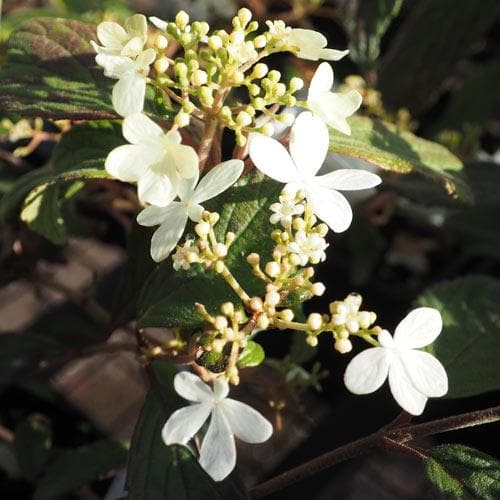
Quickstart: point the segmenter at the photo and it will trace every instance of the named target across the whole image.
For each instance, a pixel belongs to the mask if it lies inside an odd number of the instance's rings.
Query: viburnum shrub
[[[336,234],[349,231],[353,218],[351,191],[359,191],[368,198],[384,187],[385,177],[415,171],[437,180],[455,197],[465,196],[468,188],[460,177],[441,165],[460,165],[460,161],[442,146],[418,139],[406,130],[388,124],[376,125],[374,105],[352,77],[334,92],[334,64],[350,52],[327,47],[326,37],[314,30],[293,28],[278,20],[258,23],[247,8],[241,8],[232,20],[232,30],[214,29],[180,11],[172,21],[135,14],[122,24],[108,20],[98,24],[95,38],[82,41],[94,50],[95,93],[85,109],[88,90],[67,89],[82,96],[73,112],[42,112],[40,116],[87,120],[105,143],[98,168],[74,165],[57,170],[60,153],[73,135],[78,150],[78,134],[89,124],[59,124],[65,134],[54,156],[53,171],[24,190],[22,219],[53,242],[66,223],[63,216],[42,227],[40,218],[50,196],[56,211],[69,192],[59,187],[101,178],[133,200],[133,215],[138,225],[153,229],[148,234],[148,257],[135,312],[113,325],[135,322],[138,360],[162,388],[168,411],[161,414],[161,427],[149,428],[149,419],[161,409],[148,399],[136,431],[131,453],[142,447],[141,440],[161,442],[173,471],[179,461],[193,462],[193,455],[211,479],[198,498],[212,498],[213,482],[223,481],[237,465],[235,437],[250,444],[272,440],[277,427],[254,408],[230,396],[245,369],[265,362],[265,354],[258,342],[280,330],[299,336],[305,349],[318,347],[318,337],[327,338],[339,357],[357,351],[348,364],[343,379],[346,389],[356,395],[372,394],[388,380],[390,391],[406,417],[374,435],[366,447],[384,446],[433,460],[432,456],[406,443],[428,432],[408,420],[423,413],[427,400],[448,394],[448,376],[439,353],[449,362],[448,351],[431,348],[434,342],[450,334],[442,324],[450,324],[436,301],[421,301],[401,319],[392,336],[355,290],[339,298],[327,289],[316,268],[327,259],[329,245],[336,245]],[[316,65],[306,93],[304,79],[274,70],[270,56],[284,53]],[[327,466],[329,457],[319,459],[255,488],[252,493],[256,498]],[[159,460],[144,453],[129,461],[128,488],[139,499],[141,460]],[[143,334],[147,326],[170,327],[170,338],[161,342]],[[155,369],[158,359],[175,367],[165,383]],[[288,359],[277,363],[291,384],[297,366]],[[301,304],[320,295],[330,305],[320,309],[313,300],[305,315]],[[316,386],[321,374],[301,369],[307,386]],[[454,427],[449,419],[428,428],[429,435]],[[329,152],[341,154],[341,168],[332,169]],[[409,141],[422,156],[403,149],[400,142]],[[490,415],[463,416],[464,425]],[[195,483],[200,473],[196,468],[186,473]],[[142,274],[138,266],[130,275]]]

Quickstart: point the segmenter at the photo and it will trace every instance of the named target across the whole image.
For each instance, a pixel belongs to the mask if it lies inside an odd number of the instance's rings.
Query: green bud
[[[188,66],[188,70],[190,73],[193,72],[199,68],[199,63],[197,59],[191,59],[190,61],[189,59],[187,66]]]
[[[180,43],[185,46],[190,45],[193,41],[193,37],[191,33],[183,33],[180,37]]]
[[[254,78],[262,79],[268,72],[268,67],[266,64],[262,63],[258,63],[253,67],[252,76]]]
[[[240,111],[237,116],[236,118],[236,122],[239,126],[244,127],[249,126],[252,122],[252,117],[245,111]]]
[[[212,89],[208,87],[204,86],[200,88],[199,93],[199,98],[202,105],[206,107],[210,107],[212,106],[214,101]]]
[[[233,122],[231,108],[230,110],[229,106],[223,106],[220,111],[219,114],[222,119],[226,121],[231,123]]]
[[[212,50],[216,51],[222,47],[223,43],[222,38],[216,35],[214,35],[208,38],[208,45]]]
[[[249,23],[246,29],[246,32],[249,33],[250,33],[257,30],[259,26],[258,22],[257,21],[253,21]]]
[[[257,96],[260,92],[261,89],[260,89],[259,85],[251,83],[247,87],[250,95],[253,96]]]
[[[257,97],[251,101],[251,103],[254,108],[259,111],[265,108],[267,104],[267,103],[263,98]]]
[[[185,28],[189,22],[189,15],[184,11],[182,10],[177,13],[175,20],[176,25],[180,27],[181,29],[185,29]]]
[[[186,64],[182,62],[176,62],[174,66],[174,70],[175,74],[179,77],[183,77],[187,76],[188,70],[188,68]]]
[[[281,97],[285,95],[286,93],[286,85],[282,83],[276,83],[276,84],[273,89],[273,95],[277,97]]]
[[[252,117],[254,117],[256,113],[256,112],[255,108],[250,105],[247,105],[245,109],[246,113]]]
[[[195,107],[192,102],[188,101],[190,100],[185,100],[182,105],[182,107],[183,111],[187,113],[191,113],[194,111]]]
[[[274,83],[280,82],[279,81],[281,77],[281,73],[279,71],[275,70],[271,70],[268,74],[268,78]]]
[[[253,40],[254,47],[260,49],[260,48],[264,48],[267,44],[267,40],[265,36],[263,35],[257,35]]]
[[[240,8],[237,15],[240,22],[243,27],[244,27],[250,22],[252,18],[252,14],[250,10],[246,8]]]
[[[291,92],[295,92],[303,88],[304,84],[304,82],[301,78],[295,77],[294,77],[290,80],[289,84],[289,88]]]

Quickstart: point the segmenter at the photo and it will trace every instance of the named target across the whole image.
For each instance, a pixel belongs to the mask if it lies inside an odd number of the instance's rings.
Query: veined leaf
[[[101,69],[97,67],[94,61],[95,54],[90,44],[90,40],[96,40],[95,26],[77,21],[58,18],[43,18],[28,21],[13,33],[7,45],[7,62],[0,69],[0,107],[4,112],[27,116],[36,116],[55,119],[104,119],[117,117],[111,105],[111,90],[114,80],[104,77]]]
[[[432,287],[419,296],[416,302],[418,306],[434,307],[440,311],[443,319],[443,331],[433,344],[425,349],[439,359],[446,369],[449,379],[449,392],[445,397],[454,398],[471,396],[494,390],[500,389],[500,366],[498,362],[500,355],[500,344],[498,340],[500,336],[500,280],[478,275],[461,278]]]
[[[462,162],[442,145],[420,138],[407,131],[400,131],[394,125],[365,117],[355,116],[349,120],[352,131],[351,137],[330,129],[330,151],[339,154],[363,159],[385,170],[403,174],[414,172],[422,174],[441,184],[450,195],[468,203],[472,200],[472,193],[460,174],[463,167]]]
[[[240,354],[237,364],[239,368],[248,367],[252,367],[260,365],[265,359],[265,354],[264,350],[261,345],[251,340],[247,344],[247,345]]]
[[[475,449],[459,445],[442,445],[432,449],[431,456],[426,462],[426,473],[443,498],[457,500],[470,500],[474,499],[489,500],[497,500],[500,496],[500,461]]]

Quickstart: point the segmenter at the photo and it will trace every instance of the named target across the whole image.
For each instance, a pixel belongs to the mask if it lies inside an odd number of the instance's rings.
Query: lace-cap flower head
[[[328,225],[334,232],[343,232],[348,228],[352,220],[352,211],[347,199],[337,190],[358,190],[374,187],[382,181],[378,175],[363,170],[351,169],[342,169],[320,176],[316,175],[323,163],[328,152],[329,140],[328,130],[324,122],[309,112],[303,112],[298,117],[292,127],[289,144],[290,154],[279,141],[261,134],[251,134],[249,142],[249,154],[256,167],[271,178],[288,185],[284,188],[290,192],[304,191],[308,203],[316,215]]]
[[[168,419],[162,431],[162,438],[166,445],[177,444],[186,445],[191,438],[198,432],[206,420],[210,417],[210,423],[202,442],[199,460],[201,467],[216,481],[221,481],[234,469],[236,462],[236,455],[235,436],[248,443],[261,443],[267,440],[272,435],[273,429],[272,424],[253,408],[241,402],[228,398],[229,386],[225,380],[219,378],[214,381],[213,390],[194,374],[187,372],[182,372],[175,375],[174,384],[176,393],[194,404],[175,411]]]
[[[362,95],[354,89],[344,93],[337,93],[331,92],[334,80],[334,73],[329,63],[321,63],[317,69],[311,81],[308,94],[307,103],[313,113],[331,127],[350,136],[351,130],[346,118],[352,115],[360,106],[362,102]]]
[[[400,322],[395,331],[394,338],[384,329],[378,336],[380,347],[369,348],[354,357],[347,367],[344,378],[346,387],[355,394],[367,394],[376,391],[388,377],[391,391],[397,403],[410,414],[417,415],[421,414],[429,397],[440,397],[448,392],[448,381],[446,371],[440,362],[428,352],[416,350],[432,343],[440,335],[442,328],[442,320],[439,311],[425,306],[412,311]]]
[[[241,174],[244,166],[243,161],[234,159],[221,163],[212,169],[198,182],[198,169],[191,178],[182,180],[178,185],[178,194],[181,201],[173,201],[164,207],[152,206],[146,208],[140,212],[137,218],[138,223],[145,226],[151,226],[160,225],[153,235],[151,243],[151,257],[158,262],[168,257],[181,237],[187,223],[188,218],[195,222],[200,221],[204,209],[201,203],[213,198],[234,184]]]
[[[112,176],[126,182],[137,182],[139,200],[144,203],[150,203],[161,207],[167,205],[174,199],[178,192],[181,179],[192,178],[198,173],[198,156],[192,147],[181,144],[181,134],[177,131],[171,130],[165,133],[163,129],[146,116],[142,114],[134,114],[126,118],[123,122],[123,136],[132,144],[120,146],[112,150],[106,159],[105,168]]]

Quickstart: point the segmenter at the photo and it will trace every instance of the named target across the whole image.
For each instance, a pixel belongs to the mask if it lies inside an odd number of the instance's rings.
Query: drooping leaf
[[[466,202],[470,202],[472,197],[470,189],[460,174],[463,166],[461,161],[443,146],[418,137],[407,131],[399,131],[395,125],[365,117],[355,116],[349,120],[352,131],[350,136],[330,129],[330,151],[336,153],[365,160],[385,170],[401,174],[416,172],[432,179],[442,185],[450,195]]]
[[[416,305],[436,308],[440,311],[443,319],[443,330],[439,337],[426,350],[436,356],[445,367],[449,378],[449,391],[445,397],[454,398],[471,396],[494,390],[500,389],[500,366],[498,362],[500,355],[500,345],[498,341],[500,334],[500,281],[486,276],[475,275],[462,278],[440,284],[429,289],[417,298]]]
[[[381,39],[389,27],[393,19],[398,15],[404,0],[343,0],[340,4],[340,15],[342,23],[348,35],[349,41],[350,57],[363,68],[369,69],[373,64],[379,55]]]
[[[124,446],[112,440],[102,440],[91,444],[74,449],[61,450],[55,459],[50,463],[41,479],[33,496],[33,500],[57,500],[63,495],[77,490],[83,486],[126,464],[127,451]]]
[[[127,487],[129,500],[172,500],[239,500],[247,497],[242,488],[237,486],[231,476],[221,482],[214,482],[201,468],[192,453],[184,446],[166,446],[161,437],[161,431],[169,415],[177,408],[184,405],[173,389],[173,378],[177,372],[175,367],[164,362],[156,362],[155,373],[160,385],[150,391],[143,406],[139,420],[134,431],[127,470]]]
[[[14,445],[19,466],[24,476],[30,481],[34,481],[49,458],[52,446],[51,430],[47,423],[40,417],[34,416],[25,421],[21,422],[16,428]]]
[[[500,461],[480,451],[461,445],[442,445],[431,449],[431,456],[426,462],[426,471],[429,478],[440,494],[442,498],[457,500],[470,500],[474,499],[489,500],[497,500],[500,496]]]
[[[243,284],[249,294],[263,294],[262,282],[252,275],[250,266],[246,263],[246,256],[252,252],[259,252],[263,258],[270,258],[273,242],[270,236],[272,228],[269,222],[269,205],[277,199],[282,186],[265,178],[262,174],[254,171],[240,180],[238,184],[217,198],[213,204],[206,204],[207,210],[217,210],[220,214],[220,219],[215,228],[216,236],[222,241],[226,231],[233,231],[236,236],[226,259],[226,264],[239,282]],[[193,306],[195,302],[203,303],[209,311],[216,312],[222,303],[228,301],[241,302],[235,293],[223,279],[213,271],[196,266],[188,271],[173,271],[171,259],[167,260],[155,269],[144,286],[142,295],[139,301],[139,323],[141,327],[152,326],[166,326],[197,327],[203,323]]]
[[[250,340],[247,345],[240,354],[237,364],[239,368],[248,367],[252,367],[260,365],[265,359],[265,354],[264,350],[261,345],[255,342]]]
[[[90,44],[90,40],[96,40],[95,26],[72,20],[48,18],[28,21],[13,33],[7,45],[7,63],[0,68],[0,107],[4,112],[27,116],[36,116],[55,119],[106,119],[117,117],[111,105],[111,90],[114,80],[104,77],[101,69],[97,67],[94,60],[95,54]]]

